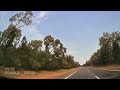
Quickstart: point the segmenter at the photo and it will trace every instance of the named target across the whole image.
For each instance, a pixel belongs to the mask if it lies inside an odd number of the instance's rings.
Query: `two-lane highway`
[[[89,67],[80,67],[78,70],[69,75],[64,78],[65,79],[120,79],[120,71],[115,71],[101,70]]]

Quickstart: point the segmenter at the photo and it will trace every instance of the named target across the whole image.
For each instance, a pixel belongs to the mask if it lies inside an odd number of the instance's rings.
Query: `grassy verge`
[[[7,74],[3,71],[4,72],[0,72],[0,76],[9,77],[9,78],[22,79],[56,79],[63,76],[68,75],[74,71],[78,69],[79,68],[75,68],[71,69],[67,69],[52,71],[39,71],[35,72],[31,71],[33,72],[29,71],[17,71],[17,73],[12,74],[14,73],[7,73]],[[18,73],[19,72],[21,73]]]
[[[115,65],[110,65],[100,66],[94,67],[98,69],[102,69],[113,70],[120,70],[120,65],[117,65],[113,64]]]

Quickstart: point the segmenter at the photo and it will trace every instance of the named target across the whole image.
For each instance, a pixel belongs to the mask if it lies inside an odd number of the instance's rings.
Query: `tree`
[[[120,32],[118,31],[116,32],[112,32],[111,34],[106,32],[102,34],[104,35],[103,36],[99,38],[99,43],[100,41],[99,45],[101,46],[99,50],[96,51],[98,52],[96,52],[92,55],[90,61],[89,59],[89,64],[96,65],[101,65],[116,64],[120,64]],[[88,64],[88,62],[85,63]]]
[[[2,33],[1,38],[1,44],[5,46],[6,46],[6,48],[13,46],[16,47],[17,43],[18,44],[21,37],[21,30],[17,28],[14,28],[14,31],[11,31],[11,28],[15,26],[11,25]]]
[[[64,46],[59,39],[55,39],[50,35],[46,36],[43,41],[41,40],[33,40],[29,42],[28,43],[27,39],[25,35],[22,39],[22,41],[21,38],[22,34],[21,35],[22,30],[21,27],[27,26],[32,24],[32,20],[33,14],[31,11],[27,11],[23,12],[20,12],[11,17],[9,20],[11,23],[8,27],[7,29],[2,32],[0,30],[0,65],[4,66],[4,67],[8,66],[10,67],[14,67],[18,69],[27,70],[52,70],[68,68],[78,67],[79,65],[79,63],[74,61],[74,57],[70,55],[67,55],[67,48],[64,47]],[[45,45],[45,50],[43,50],[44,48]],[[21,41],[20,43],[20,39]],[[44,46],[43,44],[44,42]]]
[[[16,46],[19,42],[21,35],[21,31],[22,30],[18,29],[26,25],[29,26],[27,25],[31,25],[32,21],[33,13],[30,11],[25,11],[27,12],[22,12],[18,13],[10,18],[9,20],[11,23],[7,29],[3,32],[2,37],[2,42],[5,46],[6,44],[6,48],[13,45],[12,44],[14,41],[14,46]]]
[[[16,47],[18,44],[21,37],[21,32],[20,27],[23,27],[23,25],[27,25],[27,26],[31,24],[32,23],[32,19],[33,13],[30,11],[25,11],[27,12],[22,12],[18,13],[10,18],[9,20],[11,23],[5,31],[3,31],[2,35],[0,32],[0,40],[1,52],[3,52],[4,58],[4,62],[8,62],[10,66],[10,63],[16,62],[15,59],[16,54],[13,52],[16,52]],[[10,56],[11,54],[11,58]]]
[[[114,62],[115,63],[117,64],[120,63],[120,32],[114,32],[113,34],[112,32],[113,38],[113,52],[112,50]]]
[[[42,43],[42,41],[40,40],[32,40],[31,43],[32,48],[36,50],[37,51],[41,51]]]
[[[1,47],[2,36],[2,32],[0,30],[0,45]]]
[[[51,35],[49,35],[44,38],[45,51],[47,53],[51,53],[49,51],[52,45],[53,45],[54,39]]]
[[[32,19],[33,15],[32,11],[26,11],[24,12],[20,12],[11,17],[9,20],[10,21],[13,26],[14,24],[14,27],[20,28],[26,25],[27,26],[32,24]]]
[[[110,62],[111,58],[108,57],[110,57],[110,53],[111,43],[112,39],[111,41],[111,35],[110,34],[106,32],[107,33],[103,33],[103,36],[98,40],[100,40],[101,52],[101,58],[103,62],[104,60],[104,64],[108,64]]]
[[[31,59],[30,55],[31,57],[31,52],[29,47],[27,45],[27,40],[25,36],[24,36],[21,42],[21,45],[18,47],[17,52],[18,50],[18,55],[20,60],[20,64],[22,64],[19,66],[25,69],[33,68],[31,66],[31,62],[32,64],[30,57]]]

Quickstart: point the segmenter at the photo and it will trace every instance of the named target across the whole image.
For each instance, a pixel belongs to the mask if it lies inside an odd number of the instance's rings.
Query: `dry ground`
[[[11,71],[12,72],[7,73],[7,74],[3,71],[0,72],[0,76],[9,77],[9,78],[22,79],[57,79],[63,76],[68,75],[78,69],[79,68],[74,68],[72,69],[67,69],[52,71],[40,71],[36,72],[24,71],[16,71],[16,73]],[[20,72],[20,74],[17,73]]]
[[[95,68],[99,69],[103,69],[106,70],[104,69],[109,70],[120,70],[120,65],[108,65],[104,66],[96,67]]]

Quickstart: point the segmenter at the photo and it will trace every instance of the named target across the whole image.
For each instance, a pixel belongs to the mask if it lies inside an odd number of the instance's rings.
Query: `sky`
[[[73,55],[76,62],[77,60],[81,65],[85,63],[87,59],[88,60],[89,60],[92,54],[97,51],[100,47],[99,46],[99,37],[101,37],[103,33],[104,32],[108,32],[110,33],[116,31],[120,31],[120,11],[33,11],[35,17],[33,18],[33,22],[31,26],[27,26],[23,28],[22,29],[22,35],[27,37],[28,41],[35,40],[43,40],[44,37],[48,35],[52,35],[55,39],[60,39],[60,40],[67,49],[68,54]],[[4,31],[8,26],[10,24],[9,19],[9,18],[14,15],[19,11],[0,11],[0,31]]]

